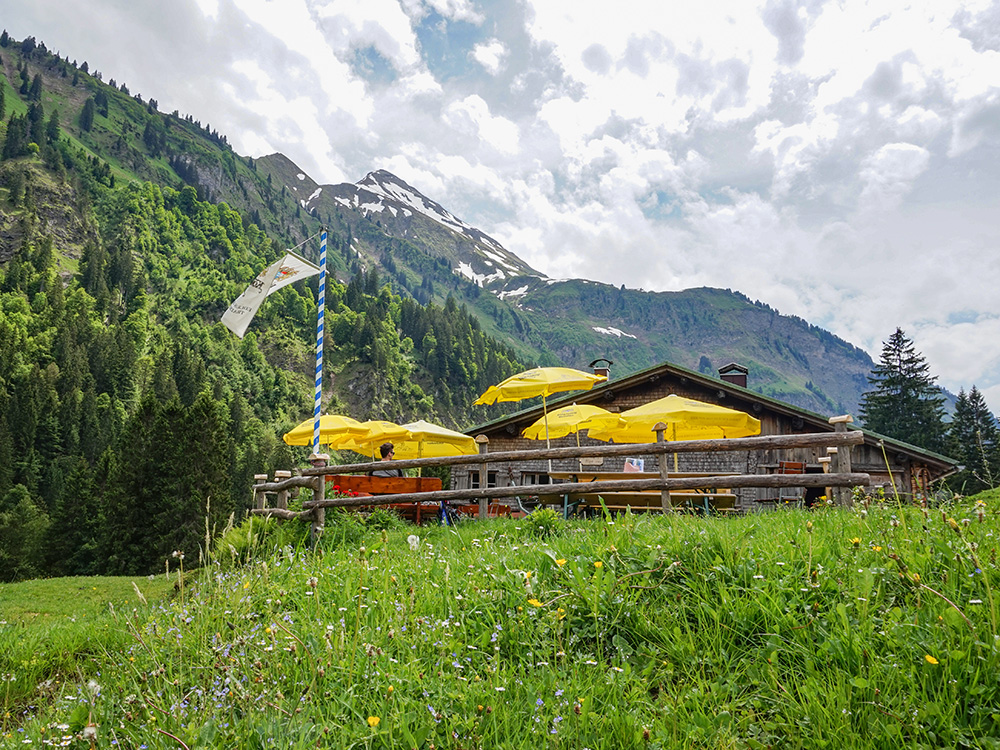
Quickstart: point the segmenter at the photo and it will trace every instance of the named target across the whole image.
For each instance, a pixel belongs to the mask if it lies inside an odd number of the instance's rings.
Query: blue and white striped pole
[[[316,368],[315,373],[314,428],[313,435],[313,453],[319,453],[323,366],[324,329],[326,269],[327,232],[324,228],[321,232],[320,269],[317,302]]]

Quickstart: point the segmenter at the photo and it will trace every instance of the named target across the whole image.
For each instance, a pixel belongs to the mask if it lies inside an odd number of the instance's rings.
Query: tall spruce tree
[[[915,350],[912,341],[898,328],[883,345],[880,360],[867,378],[873,389],[863,394],[859,410],[866,428],[930,450],[941,451],[944,447],[944,399],[924,357]]]
[[[88,98],[84,104],[80,114],[79,121],[81,129],[85,131],[90,131],[93,126],[94,117],[96,106],[93,98]]]
[[[970,494],[994,487],[1000,482],[1000,431],[995,417],[988,407],[980,391],[974,385],[969,392],[960,390],[948,435],[948,453],[962,464],[965,468],[956,475],[953,481],[954,486],[966,494]]]

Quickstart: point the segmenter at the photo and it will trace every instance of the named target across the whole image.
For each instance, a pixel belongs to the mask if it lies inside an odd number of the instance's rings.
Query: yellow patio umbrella
[[[363,434],[365,430],[361,423],[351,417],[339,415],[320,415],[320,443],[337,447],[355,435]],[[313,445],[314,419],[310,418],[283,435],[284,442],[289,445]]]
[[[546,397],[555,393],[579,390],[589,390],[596,384],[607,380],[607,375],[598,375],[564,367],[539,367],[511,376],[497,385],[491,387],[474,402],[475,405],[492,404],[497,402],[516,401],[539,396],[543,398],[543,415],[547,416],[547,408]],[[546,434],[547,447],[550,447],[550,434]],[[548,465],[551,471],[551,458]]]
[[[547,436],[556,439],[576,432],[579,443],[579,431],[585,429],[611,429],[619,424],[619,414],[610,412],[599,407],[587,404],[581,405],[573,404],[556,410],[544,416],[522,431],[522,436],[530,439],[539,440]]]
[[[621,413],[619,426],[607,429],[590,430],[588,435],[595,439],[620,443],[656,443],[656,434],[652,428],[659,422],[665,423],[664,439],[669,441],[744,437],[760,434],[760,422],[745,412],[699,401],[672,394],[668,396]],[[674,452],[674,470],[677,471],[678,457]]]
[[[589,390],[596,384],[607,380],[607,375],[597,375],[563,367],[539,367],[511,376],[497,385],[491,387],[474,402],[475,405],[492,404],[498,402],[516,401],[539,396],[543,396],[543,404],[546,397],[554,393],[578,390]]]
[[[619,443],[656,443],[656,437],[653,427],[660,421],[667,425],[663,438],[670,441],[681,440],[745,437],[760,434],[760,422],[745,412],[675,395],[671,395],[618,414],[621,420],[617,426],[590,430],[588,434],[592,438]]]
[[[364,430],[363,434],[350,436],[340,447],[354,451],[363,455],[374,457],[375,448],[387,442],[395,443],[409,437],[409,430],[405,427],[386,420],[369,420],[360,424]]]
[[[463,455],[474,455],[478,453],[478,448],[474,438],[456,431],[421,420],[402,425],[409,431],[409,437],[394,444],[397,458],[402,459],[440,457]]]

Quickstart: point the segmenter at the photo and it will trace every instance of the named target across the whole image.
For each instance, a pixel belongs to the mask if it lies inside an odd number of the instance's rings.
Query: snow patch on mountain
[[[510,298],[515,298],[523,296],[530,290],[528,284],[510,291],[500,291],[497,295],[499,299],[504,300]]]
[[[592,328],[595,332],[607,335],[612,335],[620,338],[624,336],[625,337],[637,340],[637,336],[625,332],[613,327],[604,328],[604,327],[593,326]]]
[[[494,274],[484,274],[476,273],[470,264],[460,261],[458,267],[453,271],[456,273],[467,278],[478,286],[483,287],[487,284],[493,281],[504,280],[506,276],[503,271],[498,269]]]

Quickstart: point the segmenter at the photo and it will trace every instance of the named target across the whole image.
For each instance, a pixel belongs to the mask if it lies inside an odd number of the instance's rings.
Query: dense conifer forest
[[[248,215],[181,181],[150,181],[164,159],[187,164],[185,154],[163,135],[164,115],[106,86],[33,42],[14,45],[8,36],[0,54],[7,79],[0,78],[5,120],[0,133],[0,371],[0,579],[103,573],[141,573],[158,569],[174,549],[196,560],[205,538],[248,508],[253,474],[294,465],[303,458],[282,443],[280,434],[311,414],[316,279],[289,286],[269,297],[243,341],[218,323],[221,314],[258,272],[284,252],[286,238],[273,239]],[[485,335],[469,312],[450,299],[442,306],[399,297],[372,272],[359,268],[348,284],[327,285],[327,411],[349,413],[358,418],[434,419],[454,427],[467,423],[471,401],[488,385],[523,367],[510,350]],[[76,129],[63,129],[68,100],[60,91],[47,97],[42,73],[87,81],[98,93],[81,102]],[[99,129],[103,140],[117,123],[119,147],[105,158],[97,140],[83,141]],[[222,137],[207,132],[207,145],[233,157]],[[146,118],[146,128],[116,115],[120,105],[129,117]],[[331,245],[346,241],[333,230]]]

